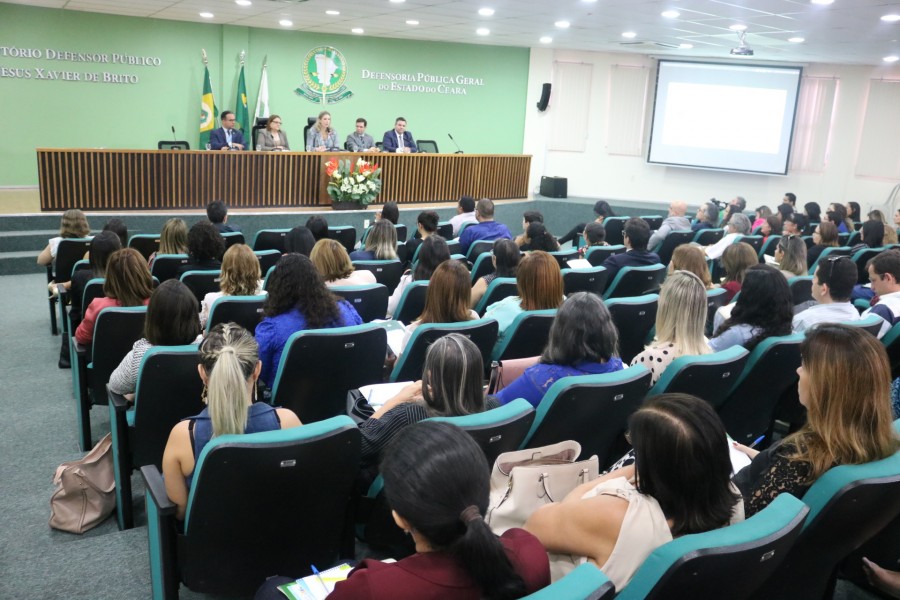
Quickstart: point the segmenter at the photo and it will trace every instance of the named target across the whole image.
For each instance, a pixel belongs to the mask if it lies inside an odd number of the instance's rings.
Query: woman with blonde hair
[[[891,404],[891,369],[885,349],[876,337],[857,327],[834,324],[821,324],[808,332],[800,347],[801,359],[798,388],[800,402],[807,410],[807,423],[799,430],[761,453],[736,443],[736,447],[752,458],[752,463],[736,474],[733,480],[743,494],[746,516],[751,515],[766,507],[777,495],[786,492],[801,498],[812,484],[828,470],[835,466],[866,463],[886,458],[896,453],[900,444],[892,423]]]
[[[172,429],[165,448],[162,464],[167,496],[177,507],[177,519],[184,519],[192,477],[196,463],[206,445],[212,439],[223,435],[253,433],[301,426],[301,422],[292,411],[282,408],[274,408],[262,402],[254,402],[256,383],[262,367],[258,346],[252,334],[234,323],[216,325],[200,344],[200,362],[198,372],[204,384],[204,402],[208,405],[201,413],[179,423]]]
[[[148,265],[151,269],[157,255],[160,254],[187,254],[188,250],[188,229],[185,221],[178,218],[171,218],[166,221],[162,230],[160,237],[160,247],[158,252],[152,253],[148,260]]]
[[[381,219],[376,221],[366,239],[364,249],[354,251],[350,255],[350,259],[354,261],[359,260],[395,260],[398,258],[396,250],[397,248],[397,234],[395,226],[386,219]]]
[[[200,321],[201,327],[205,326],[213,305],[215,301],[224,296],[246,296],[265,295],[266,293],[262,288],[261,270],[258,258],[249,246],[242,244],[235,244],[226,251],[223,257],[220,282],[220,291],[207,293],[201,303]]]
[[[896,216],[899,211],[895,212],[894,223],[892,224],[887,221],[886,217],[882,211],[876,209],[869,212],[867,216],[868,220],[878,220],[884,223],[884,230],[883,245],[898,244],[898,236],[896,228]]]
[[[651,370],[651,386],[655,384],[671,362],[680,356],[701,355],[711,352],[704,334],[707,316],[706,290],[701,280],[695,274],[685,271],[676,271],[669,275],[662,285],[656,319],[656,339],[631,361],[631,366],[641,364]]]
[[[321,111],[318,116],[317,121],[314,126],[310,128],[307,134],[306,147],[307,151],[325,152],[340,151],[341,149],[337,140],[337,133],[331,126],[331,114],[327,111]]]
[[[310,259],[322,276],[327,287],[361,285],[374,284],[377,280],[372,272],[365,270],[355,270],[349,256],[341,243],[332,239],[322,239],[315,244],[310,254]]]
[[[273,114],[268,119],[265,129],[259,132],[257,140],[256,149],[260,151],[290,151],[289,143],[286,134],[281,128],[282,120],[279,115]]]
[[[678,271],[687,271],[697,276],[703,284],[705,289],[712,289],[713,287],[709,268],[705,254],[700,247],[692,244],[683,244],[675,248],[669,266],[669,274]]]
[[[469,308],[471,289],[470,275],[467,269],[458,261],[449,259],[438,266],[431,277],[428,285],[424,310],[418,318],[407,326],[402,348],[405,348],[412,334],[419,325],[430,323],[455,323],[479,319],[478,314]]]
[[[62,216],[61,221],[59,235],[50,239],[47,245],[37,258],[37,264],[42,265],[50,265],[56,257],[57,251],[59,244],[62,239],[83,238],[89,237],[90,229],[85,215],[80,209],[68,209]]]
[[[720,286],[726,290],[727,297],[726,301],[730,303],[741,289],[745,273],[751,267],[759,263],[756,251],[748,243],[740,242],[728,246],[723,253],[721,263],[726,275]]]
[[[807,252],[805,243],[800,236],[794,235],[788,235],[782,237],[777,244],[774,255],[775,260],[778,262],[779,268],[783,275],[788,279],[799,276],[804,276],[808,273],[807,256]]]

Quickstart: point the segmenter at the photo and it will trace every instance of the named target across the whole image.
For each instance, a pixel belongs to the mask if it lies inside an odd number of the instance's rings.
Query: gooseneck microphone
[[[174,125],[173,126],[172,124],[171,129],[173,136],[173,141],[177,141],[177,138]]]
[[[464,153],[456,142],[452,135],[448,132],[448,136],[454,144],[458,150],[454,153],[456,154],[462,154]]]

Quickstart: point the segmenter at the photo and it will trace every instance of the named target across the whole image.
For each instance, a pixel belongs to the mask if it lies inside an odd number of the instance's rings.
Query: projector
[[[730,49],[730,55],[741,56],[753,56],[755,51],[751,48],[742,45],[738,47]]]

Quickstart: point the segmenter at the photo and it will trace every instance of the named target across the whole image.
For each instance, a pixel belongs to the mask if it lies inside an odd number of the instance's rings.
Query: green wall
[[[347,85],[354,96],[328,107],[341,141],[352,131],[356,117],[363,116],[369,120],[369,131],[378,141],[399,114],[407,118],[409,129],[417,139],[435,139],[444,153],[455,150],[446,133],[450,132],[467,153],[522,153],[529,53],[528,49],[397,40],[360,36],[345,36],[128,17],[0,4],[0,111],[6,122],[6,141],[0,147],[0,186],[26,186],[38,183],[34,148],[156,148],[156,141],[170,138],[173,124],[179,137],[197,147],[203,71],[201,48],[208,53],[213,90],[219,111],[234,108],[241,50],[247,51],[245,68],[249,109],[252,117],[263,63],[268,62],[270,109],[281,115],[293,149],[303,149],[302,131],[308,116],[315,116],[321,108],[293,91],[302,84],[304,56],[317,45],[333,45],[348,59]],[[482,78],[483,86],[465,86],[466,95],[379,91],[382,81],[361,78],[363,69],[385,72],[419,73]],[[161,66],[103,64],[47,59],[47,50],[158,57]],[[103,77],[104,73],[138,76],[138,83],[121,84],[83,81],[85,72]],[[37,69],[79,73],[80,81],[37,79]],[[40,50],[41,58],[13,56],[22,49]],[[29,71],[31,79],[10,75]]]

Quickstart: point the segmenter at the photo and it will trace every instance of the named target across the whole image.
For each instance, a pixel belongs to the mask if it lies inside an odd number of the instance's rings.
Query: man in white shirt
[[[475,213],[475,201],[473,197],[469,196],[462,196],[459,201],[457,207],[457,214],[449,220],[452,227],[453,237],[458,237],[460,228],[466,223],[478,223]]]
[[[714,259],[720,258],[724,252],[725,248],[734,242],[738,236],[750,235],[751,224],[748,217],[742,213],[735,213],[731,218],[727,226],[726,235],[720,240],[714,244],[706,247],[705,251],[707,258]]]
[[[819,303],[793,316],[792,328],[795,333],[803,332],[821,323],[845,323],[860,319],[857,309],[850,303],[850,297],[858,275],[855,263],[846,256],[825,257],[818,265],[812,283],[812,296]]]
[[[874,314],[885,320],[877,337],[882,338],[891,328],[895,324],[900,321],[900,251],[893,249],[882,252],[868,262],[867,269],[871,283],[871,288],[878,298],[877,304],[866,310],[862,315],[862,318],[870,314]]]
[[[671,231],[682,230],[690,230],[691,226],[690,222],[686,217],[687,205],[685,201],[676,200],[671,203],[668,212],[668,216],[663,222],[659,229],[653,233],[648,243],[648,248],[652,250],[656,249],[664,240]]]

